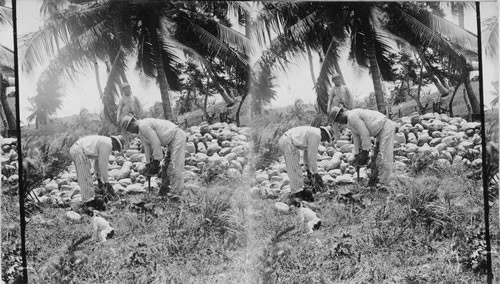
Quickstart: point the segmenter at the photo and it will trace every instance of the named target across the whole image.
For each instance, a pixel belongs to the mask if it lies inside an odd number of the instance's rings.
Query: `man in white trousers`
[[[314,178],[321,178],[318,173],[317,162],[318,147],[321,141],[331,142],[333,138],[333,129],[329,126],[324,127],[300,126],[286,131],[280,138],[278,142],[279,147],[284,155],[287,172],[290,181],[291,197],[298,197],[306,200],[307,198],[312,199],[312,193],[307,193],[303,188],[304,183],[303,180],[302,169],[300,165],[300,155],[299,150],[304,150],[303,159],[306,170],[311,172]]]
[[[99,188],[103,189],[110,187],[108,183],[108,171],[109,157],[113,151],[122,151],[125,141],[121,135],[113,136],[110,137],[97,135],[91,135],[80,138],[74,143],[70,149],[70,154],[75,165],[78,183],[81,191],[83,205],[87,207],[93,207],[98,210],[105,210],[104,203],[101,199],[95,198],[95,194],[91,172],[91,160],[94,160],[94,170],[98,183]]]
[[[124,117],[121,122],[121,127],[129,132],[138,134],[144,148],[146,163],[146,168],[149,175],[153,175],[158,174],[160,162],[163,156],[162,146],[167,146],[173,165],[173,180],[171,189],[173,194],[180,195],[182,191],[184,181],[183,172],[184,172],[185,160],[186,133],[171,121],[161,119],[147,118],[139,120],[129,115]],[[160,194],[166,194],[164,192]]]
[[[375,137],[380,146],[381,161],[376,163],[380,173],[380,183],[387,185],[392,174],[393,166],[393,155],[394,147],[395,127],[394,123],[383,114],[377,111],[364,109],[345,110],[340,107],[333,107],[329,116],[329,121],[343,124],[347,124],[352,133],[352,137],[354,145],[353,152],[356,158],[355,162],[359,165],[364,165],[368,164],[369,152],[372,146],[371,141],[371,137]]]

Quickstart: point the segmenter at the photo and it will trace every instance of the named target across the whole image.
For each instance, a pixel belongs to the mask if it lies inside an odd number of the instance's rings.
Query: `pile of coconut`
[[[18,163],[17,142],[17,138],[0,138],[1,150],[0,160],[1,164],[1,182],[3,190],[17,189],[19,180],[18,171]]]
[[[455,117],[451,118],[444,114],[428,113],[423,115],[414,114],[394,121],[397,131],[395,135],[394,152],[394,174],[400,174],[406,172],[412,162],[426,156],[435,160],[436,166],[444,168],[455,166],[460,167],[464,166],[477,170],[482,166],[481,153],[480,122],[467,122],[464,118]],[[345,129],[340,139],[331,143],[321,144],[318,149],[318,170],[323,179],[324,183],[331,186],[343,184],[354,184],[357,178],[356,170],[353,165],[354,157],[352,153],[353,147],[350,130]],[[277,198],[290,191],[289,184],[289,179],[283,157],[264,170],[260,170],[255,173],[254,185],[251,189],[253,195],[262,198]],[[360,181],[366,182],[370,170],[363,166],[360,170]]]
[[[186,159],[184,175],[186,188],[191,184],[198,183],[202,173],[210,169],[215,169],[229,179],[240,179],[247,168],[248,162],[250,129],[246,127],[238,127],[234,124],[216,123],[211,125],[205,124],[191,127],[185,130],[187,136],[186,149]],[[136,136],[131,142],[129,148],[121,153],[115,152],[109,157],[109,181],[116,193],[123,195],[144,193],[149,189],[154,192],[159,190],[161,181],[157,176],[152,176],[149,187],[146,178],[143,174],[145,167],[145,157],[141,150],[141,140]],[[37,188],[33,191],[40,201],[58,205],[81,201],[80,189],[78,185],[76,171],[73,163],[69,168],[57,176],[44,182],[42,187]],[[97,187],[97,180],[93,182]]]

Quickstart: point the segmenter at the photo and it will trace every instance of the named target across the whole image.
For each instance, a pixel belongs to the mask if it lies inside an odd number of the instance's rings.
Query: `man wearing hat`
[[[132,115],[139,118],[142,116],[142,108],[140,102],[137,97],[132,95],[131,87],[128,83],[124,83],[120,85],[122,92],[122,97],[119,102],[117,112],[117,122],[120,122],[122,118],[126,115]]]
[[[70,149],[70,154],[75,165],[77,175],[78,183],[80,187],[82,198],[82,203],[88,207],[91,206],[99,210],[103,210],[106,208],[98,208],[104,206],[103,201],[93,197],[95,193],[94,191],[93,180],[91,174],[91,167],[90,160],[94,160],[94,172],[97,178],[99,188],[109,188],[108,179],[108,171],[109,157],[112,151],[122,151],[125,141],[121,135],[113,136],[109,137],[97,135],[89,135],[81,138],[74,143]]]
[[[380,146],[381,161],[376,163],[380,173],[380,183],[387,184],[392,173],[395,129],[394,123],[383,114],[377,111],[362,109],[345,110],[340,107],[333,107],[329,115],[329,121],[347,125],[351,131],[354,145],[353,152],[355,156],[355,164],[360,165],[365,165],[368,163],[369,151],[372,146],[371,141],[371,137],[375,137]]]
[[[352,109],[352,97],[348,88],[344,85],[342,85],[342,79],[339,73],[335,73],[332,77],[332,82],[333,80],[334,85],[329,94],[328,100],[327,111],[329,114],[334,106],[343,107],[346,109]],[[336,123],[332,124],[335,135],[335,140],[338,140],[343,129]]]
[[[330,114],[332,107],[337,106],[342,106],[347,109],[352,109],[352,97],[350,92],[348,88],[344,85],[342,85],[342,80],[341,75],[337,73],[332,76],[332,80],[334,85],[329,94],[327,110]]]
[[[300,155],[299,150],[304,150],[303,159],[306,170],[311,172],[314,178],[321,178],[318,173],[317,164],[317,157],[320,141],[324,141],[331,142],[333,138],[333,129],[329,126],[324,127],[300,126],[286,131],[281,137],[278,142],[279,147],[284,155],[287,172],[289,177],[292,196],[298,196],[303,191],[303,185],[302,170],[300,166]]]
[[[167,146],[173,165],[173,178],[172,189],[174,194],[180,194],[183,186],[183,174],[185,163],[185,158],[186,136],[185,132],[172,122],[168,120],[149,118],[138,120],[132,116],[128,115],[123,117],[120,124],[123,129],[132,133],[138,134],[144,148],[146,163],[146,170],[149,175],[158,174],[159,170],[160,161],[163,157],[162,146]]]

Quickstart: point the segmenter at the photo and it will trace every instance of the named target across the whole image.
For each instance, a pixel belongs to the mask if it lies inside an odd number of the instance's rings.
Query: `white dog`
[[[91,221],[93,232],[92,238],[100,242],[104,242],[108,239],[106,238],[111,238],[114,234],[114,229],[110,226],[109,222],[102,217],[98,216],[99,212],[100,211],[94,210],[93,213],[93,217],[92,215]]]
[[[299,220],[299,228],[302,230],[306,229],[307,233],[311,233],[315,230],[319,229],[321,225],[321,220],[315,212],[309,208],[305,207],[304,206],[303,201],[299,201],[295,200],[296,201],[292,202],[292,206],[296,206],[297,208],[297,212]]]

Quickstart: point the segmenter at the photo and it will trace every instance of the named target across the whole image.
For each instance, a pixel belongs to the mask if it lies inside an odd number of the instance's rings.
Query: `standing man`
[[[158,174],[159,170],[160,161],[163,157],[162,146],[167,146],[173,163],[174,177],[172,188],[174,194],[180,194],[183,186],[183,174],[185,163],[185,156],[186,136],[185,132],[172,122],[167,120],[148,118],[138,120],[132,116],[126,114],[120,123],[121,127],[128,132],[139,134],[140,139],[144,148],[146,163],[146,170],[149,175]]]
[[[327,113],[331,113],[333,107],[342,107],[346,109],[352,109],[353,105],[352,98],[351,94],[348,88],[344,85],[342,85],[342,79],[340,74],[336,73],[332,76],[332,80],[334,85],[329,94],[327,109]],[[338,123],[333,123],[333,128],[335,135],[335,140],[339,140],[341,132],[342,132],[343,128],[338,125]]]
[[[346,109],[352,109],[353,105],[352,97],[350,92],[348,88],[344,85],[342,85],[342,80],[341,75],[337,73],[332,76],[332,80],[334,85],[329,94],[327,110],[328,113],[331,113],[332,108],[335,106],[342,106]]]
[[[392,173],[395,129],[394,124],[383,114],[377,111],[362,109],[344,110],[340,107],[333,107],[329,117],[329,121],[345,124],[351,129],[354,146],[353,153],[355,156],[355,163],[358,165],[365,165],[368,163],[369,151],[371,148],[371,137],[376,137],[377,141],[380,145],[381,163],[376,163],[380,173],[381,171],[380,183],[387,184]]]
[[[324,127],[300,126],[286,131],[279,140],[278,145],[284,155],[287,172],[289,177],[292,196],[300,197],[302,191],[304,194],[307,190],[303,190],[303,183],[302,170],[300,166],[300,155],[299,150],[304,150],[303,157],[306,170],[311,172],[314,179],[321,179],[318,173],[317,162],[318,147],[321,141],[331,142],[333,138],[333,129],[329,126]],[[306,194],[312,198],[312,194],[310,192]]]
[[[120,122],[124,116],[128,115],[132,115],[138,118],[142,117],[142,108],[140,102],[137,97],[132,95],[131,86],[127,83],[121,84],[122,97],[119,102],[117,112],[117,122]]]
[[[78,182],[81,192],[83,205],[87,207],[93,207],[98,210],[105,210],[104,203],[101,199],[95,198],[95,194],[91,172],[91,165],[90,160],[94,160],[94,172],[97,178],[99,188],[109,188],[108,179],[108,171],[109,157],[112,151],[122,151],[125,141],[121,135],[108,137],[98,135],[84,136],[75,142],[70,149],[70,154],[75,165]]]

